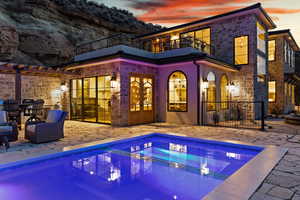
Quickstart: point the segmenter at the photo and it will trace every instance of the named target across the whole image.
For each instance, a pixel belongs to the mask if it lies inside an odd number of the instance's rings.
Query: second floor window
[[[276,56],[275,53],[276,55],[275,51],[276,53],[276,40],[270,40],[268,43],[268,55],[269,61],[274,61]]]
[[[242,37],[238,37],[234,38],[234,53],[235,65],[239,65],[248,64],[248,36],[240,36]]]

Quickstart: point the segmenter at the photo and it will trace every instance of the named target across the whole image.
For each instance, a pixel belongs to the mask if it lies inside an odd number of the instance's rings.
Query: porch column
[[[15,98],[18,103],[21,103],[22,99],[22,95],[21,86],[22,86],[21,81],[21,73],[19,69],[16,69],[15,80]]]

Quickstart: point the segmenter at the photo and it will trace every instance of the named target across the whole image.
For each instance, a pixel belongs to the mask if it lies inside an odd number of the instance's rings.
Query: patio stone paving
[[[29,144],[23,137],[24,133],[20,132],[20,141],[11,143],[11,147],[8,152],[1,151],[0,156],[0,164],[45,154],[57,152],[61,151],[66,146],[71,146],[101,140],[112,138],[120,138],[129,137],[135,135],[155,132],[164,133],[175,133],[194,137],[205,138],[240,141],[260,145],[274,145],[290,149],[284,157],[268,176],[260,187],[252,197],[251,200],[282,200],[286,199],[293,200],[300,200],[300,127],[285,124],[280,120],[267,121],[266,123],[273,127],[265,132],[250,130],[223,128],[196,126],[180,125],[174,125],[162,123],[158,123],[145,125],[126,127],[111,127],[107,125],[69,121],[66,121],[65,128],[65,138],[59,141],[45,144]]]

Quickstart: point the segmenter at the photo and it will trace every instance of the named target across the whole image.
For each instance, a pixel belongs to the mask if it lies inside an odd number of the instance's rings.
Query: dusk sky
[[[115,6],[119,8],[130,10],[132,12],[141,20],[169,27],[175,25],[192,21],[203,18],[237,9],[257,3],[259,1],[251,0],[91,0],[101,3],[103,3],[108,6]],[[274,20],[278,27],[277,29],[291,29],[292,33],[300,46],[300,0],[262,0],[261,2],[263,6]]]

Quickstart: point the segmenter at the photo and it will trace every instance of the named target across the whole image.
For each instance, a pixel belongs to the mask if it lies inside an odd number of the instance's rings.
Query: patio
[[[23,131],[20,132],[20,138],[17,142],[11,143],[11,148],[5,153],[0,153],[0,164],[19,160],[41,155],[62,151],[64,147],[93,142],[101,140],[108,140],[112,138],[123,138],[135,135],[155,132],[164,133],[175,133],[195,137],[215,139],[235,140],[252,143],[258,145],[274,145],[289,148],[289,151],[260,187],[251,199],[254,200],[279,200],[283,199],[300,200],[300,132],[299,127],[291,125],[285,125],[282,120],[267,121],[267,124],[273,127],[266,132],[262,132],[251,130],[245,130],[225,128],[208,127],[198,126],[183,126],[160,123],[127,127],[113,127],[106,125],[102,125],[91,123],[87,123],[71,121],[66,121],[65,128],[65,138],[59,141],[45,144],[32,144],[26,141],[23,137]]]

